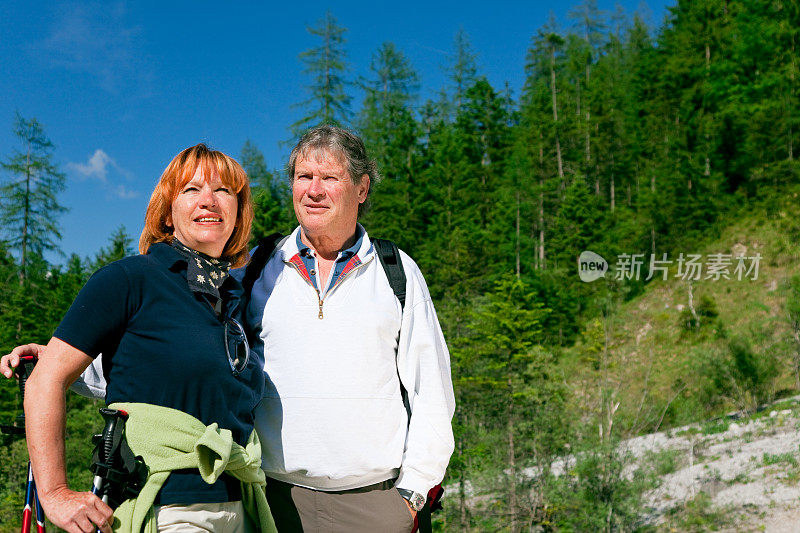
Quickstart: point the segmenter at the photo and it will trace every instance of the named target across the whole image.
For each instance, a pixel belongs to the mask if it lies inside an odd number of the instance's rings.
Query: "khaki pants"
[[[227,533],[255,533],[256,529],[251,523],[247,516],[241,501],[213,503],[205,503],[185,505],[167,505],[154,507],[159,532],[168,533],[195,533],[204,532]]]
[[[393,479],[366,487],[345,491],[320,491],[297,486],[268,478],[266,492],[268,502],[279,533],[410,533],[414,525],[411,513],[405,501],[393,486]]]

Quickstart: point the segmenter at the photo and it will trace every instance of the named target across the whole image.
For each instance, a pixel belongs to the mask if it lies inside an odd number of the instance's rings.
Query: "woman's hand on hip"
[[[97,496],[89,492],[77,492],[64,487],[53,490],[47,494],[41,494],[40,498],[44,511],[53,524],[71,533],[93,533],[97,527],[104,533],[112,533],[113,510]]]

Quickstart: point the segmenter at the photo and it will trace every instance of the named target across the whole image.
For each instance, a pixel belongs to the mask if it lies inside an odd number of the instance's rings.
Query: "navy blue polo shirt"
[[[358,237],[354,245],[346,249],[341,251],[335,262],[333,270],[330,274],[331,278],[327,286],[332,288],[344,269],[347,263],[352,256],[356,255],[361,246],[365,232],[361,226],[357,224],[356,233]],[[317,280],[316,260],[309,246],[302,242],[301,237],[301,232],[298,232],[296,238],[299,254],[305,266],[313,285],[317,290],[322,291]]]
[[[231,317],[243,324],[242,286],[229,275],[219,290],[223,301],[222,317],[218,317],[206,299],[189,289],[186,277],[187,265],[185,258],[168,244],[158,243],[151,246],[148,254],[125,258],[98,270],[82,289],[53,335],[94,358],[103,353],[103,367],[107,382],[106,403],[123,402],[139,402],[168,407],[188,413],[207,425],[215,422],[222,428],[231,430],[235,442],[244,445],[253,429],[253,410],[261,398],[264,385],[263,360],[252,350],[245,372],[233,377],[225,345],[224,318]],[[172,472],[156,500],[159,505],[171,504],[212,503],[241,499],[238,480],[224,474],[214,485],[205,484],[196,469]]]

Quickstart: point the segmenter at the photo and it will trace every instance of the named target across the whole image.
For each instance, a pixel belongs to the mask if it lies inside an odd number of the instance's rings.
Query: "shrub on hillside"
[[[562,476],[550,478],[545,495],[547,506],[551,513],[548,524],[542,524],[553,531],[633,531],[638,524],[643,492],[652,486],[651,476],[638,469],[632,476],[626,475],[626,468],[632,460],[630,456],[619,451],[613,443],[606,443],[577,454],[575,462]]]
[[[759,406],[773,399],[775,391],[775,381],[780,371],[775,355],[767,351],[757,354],[748,338],[742,335],[735,335],[728,340],[726,349],[709,353],[701,363],[702,391],[706,405],[710,406],[718,403],[722,400],[727,400],[741,410],[753,411]]]
[[[718,311],[715,301],[710,297],[702,294],[693,314],[689,307],[684,308],[680,315],[680,326],[686,331],[697,331],[703,326],[710,324],[718,317]]]

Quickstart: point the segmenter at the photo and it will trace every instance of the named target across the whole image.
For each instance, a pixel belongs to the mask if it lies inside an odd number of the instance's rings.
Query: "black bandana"
[[[187,279],[189,287],[192,291],[208,294],[217,299],[220,299],[219,289],[227,277],[231,266],[230,262],[215,258],[194,250],[181,243],[177,238],[172,238],[172,245],[180,254],[186,258],[188,264],[187,269]]]

